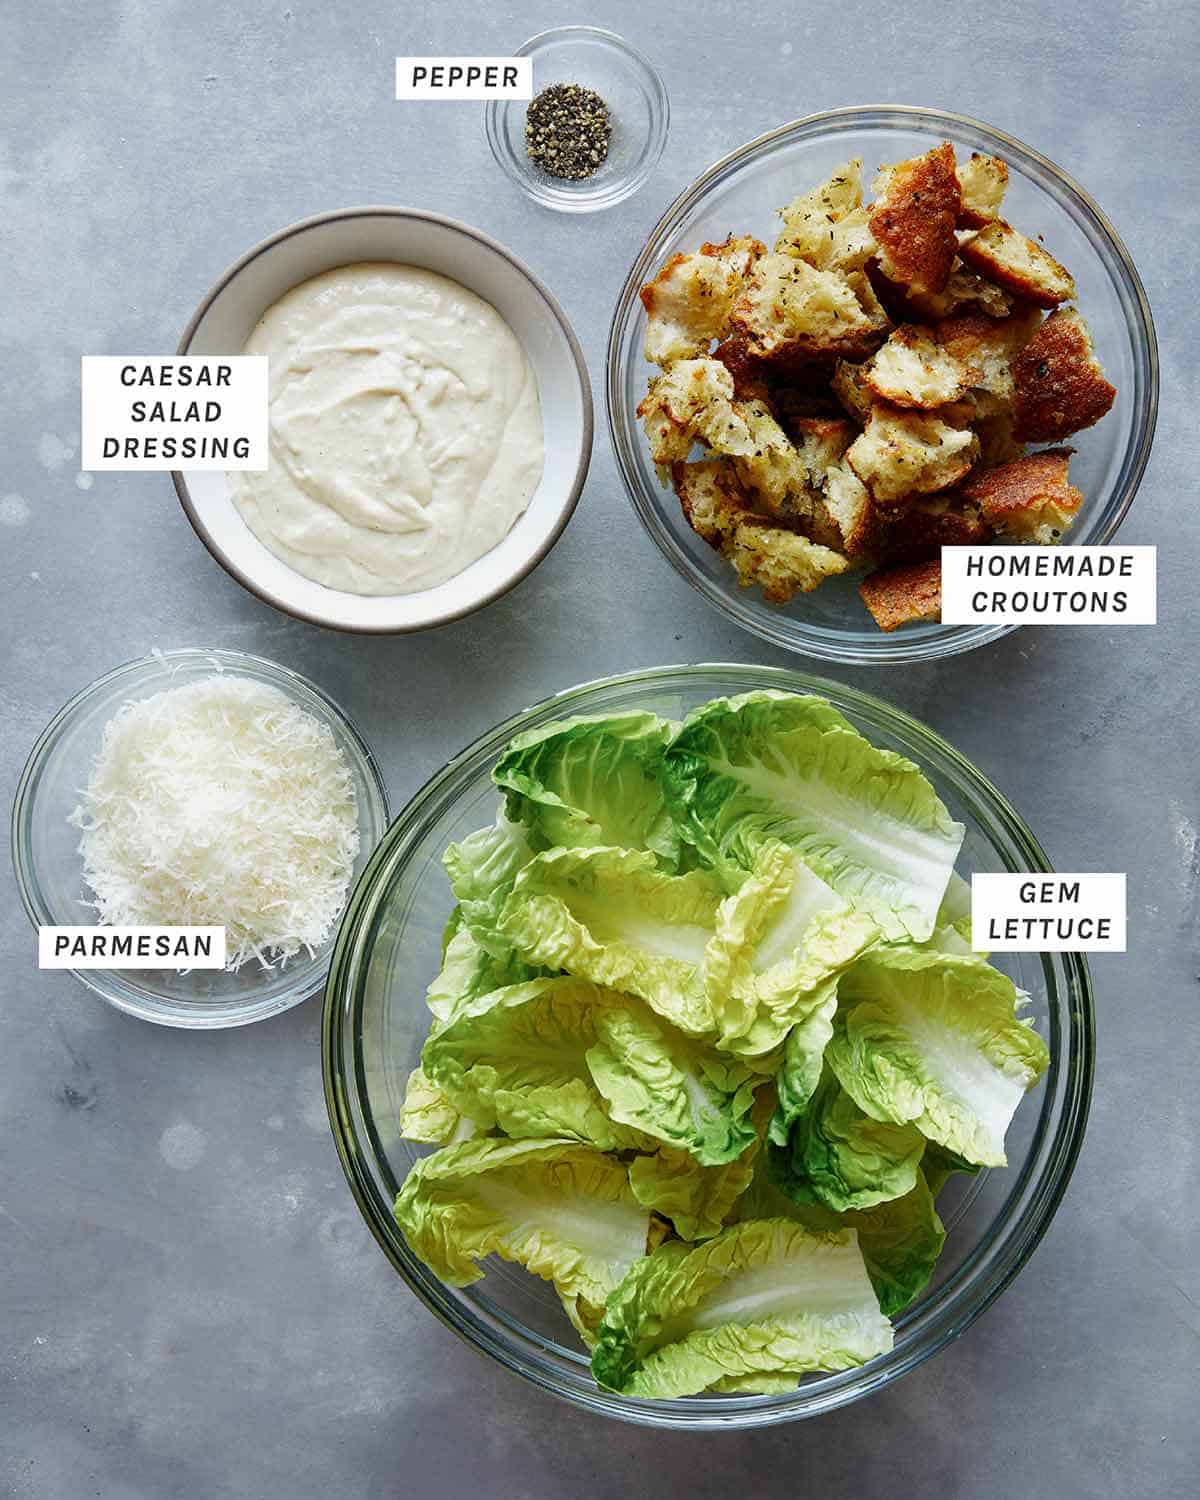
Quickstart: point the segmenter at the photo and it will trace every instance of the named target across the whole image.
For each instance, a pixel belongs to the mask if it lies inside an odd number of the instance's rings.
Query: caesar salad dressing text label
[[[948,624],[1001,623],[1086,624],[1156,624],[1156,547],[1148,546],[999,547],[961,545],[942,548],[942,622]]]
[[[1039,952],[1106,951],[1123,953],[1126,949],[1126,876],[1122,873],[1058,874],[1050,876],[993,873],[972,875],[971,929],[973,949],[982,952],[1025,951]]]
[[[250,529],[279,559],[318,584],[361,595],[405,594],[441,585],[501,542],[530,502],[543,469],[543,433],[536,381],[519,341],[494,308],[458,283],[425,269],[386,263],[363,263],[335,269],[293,288],[265,314],[246,344],[246,352],[270,359],[270,465],[266,473],[233,477],[234,501]]]
[[[267,419],[268,370],[266,358],[244,356],[83,356],[81,362],[81,466],[85,470],[266,470],[268,458]]]

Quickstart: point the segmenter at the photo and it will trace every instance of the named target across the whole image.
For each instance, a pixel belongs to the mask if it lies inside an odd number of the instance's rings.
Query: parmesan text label
[[[140,970],[173,969],[224,969],[226,961],[226,935],[224,926],[83,926],[40,926],[38,934],[39,967],[43,969],[117,969]]]
[[[268,361],[265,356],[83,356],[81,364],[81,467],[85,470],[232,470],[265,471],[268,467]]]

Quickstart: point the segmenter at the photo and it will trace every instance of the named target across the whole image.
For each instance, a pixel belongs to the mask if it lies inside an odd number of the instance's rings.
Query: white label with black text
[[[226,958],[226,931],[224,926],[42,926],[38,930],[39,967],[43,969],[123,969],[127,970],[198,969],[224,969]]]
[[[972,875],[971,941],[975,951],[1126,952],[1126,876],[1122,873],[1102,873],[1034,875],[997,873]]]
[[[267,356],[83,356],[81,366],[81,467],[85,470],[219,470],[262,471],[268,468],[268,357]]]
[[[942,548],[942,622],[946,624],[1156,624],[1156,546],[965,546]]]
[[[397,100],[476,100],[497,99],[530,100],[532,96],[532,59],[528,57],[397,57],[395,71],[395,96]]]

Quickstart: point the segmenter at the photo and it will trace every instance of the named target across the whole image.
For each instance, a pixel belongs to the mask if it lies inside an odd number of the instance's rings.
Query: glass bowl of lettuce
[[[587,1409],[646,1425],[699,1430],[768,1425],[829,1411],[882,1388],[960,1335],[1012,1280],[1037,1245],[1065,1190],[1084,1133],[1093,1069],[1093,999],[1085,960],[1069,953],[982,955],[971,948],[969,878],[974,872],[1048,872],[1046,857],[1019,815],[978,770],[921,723],[861,691],[790,671],[737,664],[658,668],[574,687],[498,725],[437,773],[393,823],[353,892],[335,948],[326,995],[323,1044],[327,1106],[342,1164],[359,1207],[392,1265],[432,1311],[472,1345],[535,1384]]]

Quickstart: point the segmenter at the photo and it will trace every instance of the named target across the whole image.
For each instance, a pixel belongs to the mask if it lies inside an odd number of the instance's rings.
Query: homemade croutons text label
[[[1055,547],[960,545],[942,548],[942,622],[948,624],[1111,624],[1156,624],[1156,546],[1083,546]]]
[[[81,363],[81,467],[85,470],[220,470],[265,471],[268,467],[268,357],[266,356],[83,356]]]
[[[1126,952],[1126,877],[1124,873],[1044,874],[976,873],[971,878],[971,946],[978,952]]]
[[[41,925],[38,931],[38,956],[40,969],[70,969],[183,970],[204,969],[223,970],[226,963],[226,928],[222,925],[198,926],[167,926]]]

